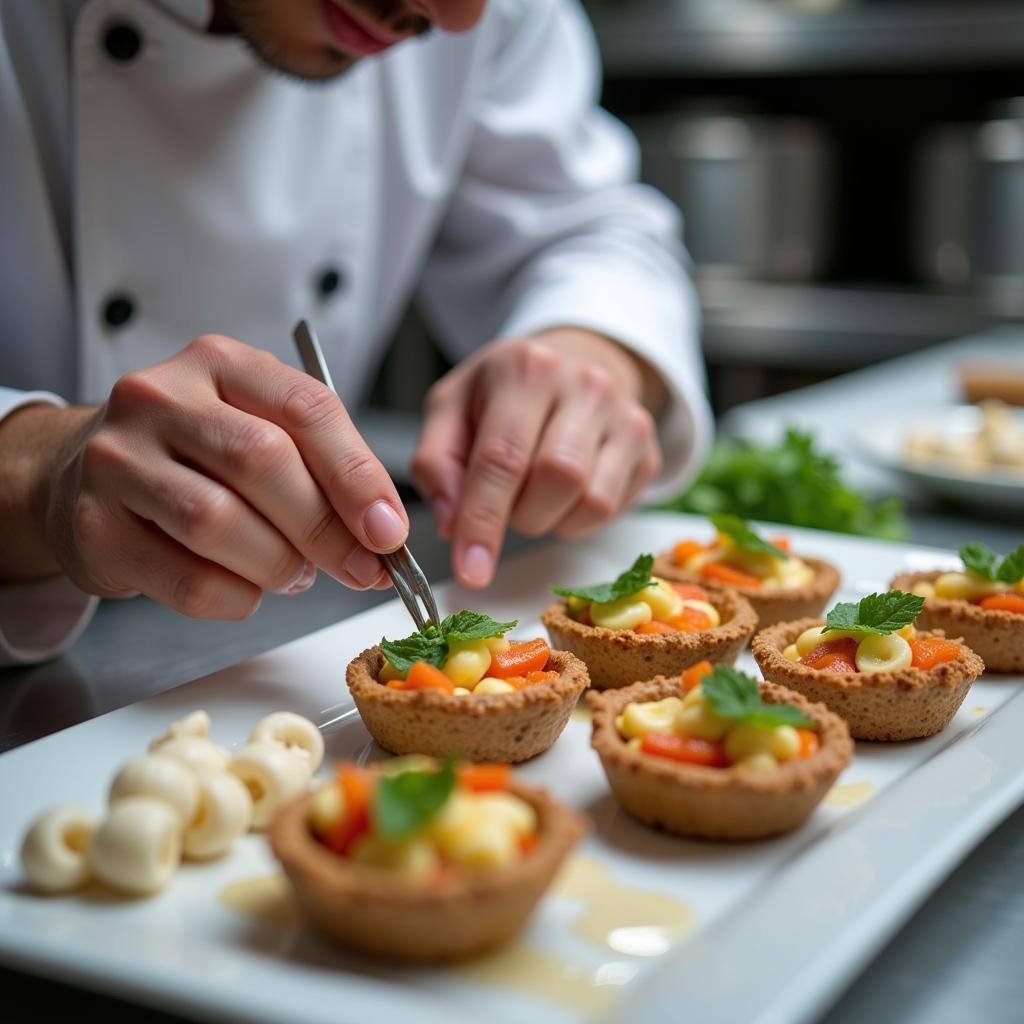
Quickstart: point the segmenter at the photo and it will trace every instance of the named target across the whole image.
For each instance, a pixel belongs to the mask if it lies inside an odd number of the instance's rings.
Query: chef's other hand
[[[425,427],[413,461],[413,478],[433,509],[441,534],[453,542],[453,569],[464,586],[483,587],[491,581],[507,527],[531,537],[551,532],[562,538],[578,538],[605,524],[630,505],[662,467],[652,411],[661,399],[660,385],[652,371],[611,339],[581,329],[565,327],[522,339],[502,340],[488,345],[436,383],[427,396]]]
[[[387,584],[377,552],[391,552],[406,540],[409,520],[390,477],[359,435],[339,398],[327,387],[270,354],[225,337],[204,335],[166,362],[121,377],[103,407],[86,418],[55,460],[41,507],[45,544],[60,569],[85,591],[115,598],[141,592],[185,614],[205,619],[242,619],[257,609],[263,590],[293,594],[309,588],[319,566],[346,585],[359,589]]]

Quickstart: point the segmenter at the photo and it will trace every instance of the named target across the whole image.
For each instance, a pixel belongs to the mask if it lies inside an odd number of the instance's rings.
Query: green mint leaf
[[[454,789],[456,779],[454,761],[448,758],[440,770],[434,772],[412,770],[378,778],[371,807],[371,816],[375,831],[387,839],[396,840],[407,837],[438,813]]]
[[[612,582],[580,588],[563,588],[551,585],[552,592],[565,597],[576,597],[596,603],[606,603],[635,594],[649,586],[651,582],[651,570],[654,560],[651,554],[641,554],[628,571],[623,573]]]
[[[425,631],[415,633],[401,640],[390,641],[385,638],[381,639],[380,648],[387,659],[400,673],[407,673],[415,661],[421,660],[438,668],[442,667],[447,659],[449,650],[447,641],[435,626],[429,625]]]
[[[857,603],[843,602],[836,605],[827,615],[823,634],[831,630],[840,630],[858,633],[886,635],[893,633],[915,621],[924,605],[924,598],[900,591],[892,591],[884,593],[867,595]]]
[[[817,728],[816,723],[791,704],[766,704],[762,702],[758,682],[751,677],[731,667],[719,665],[701,680],[701,690],[712,711],[720,717],[741,723],[751,724],[768,728],[784,725]]]
[[[709,519],[718,532],[729,536],[740,550],[769,554],[775,558],[788,559],[790,556],[772,544],[764,540],[748,526],[746,522],[737,515],[722,512],[710,514]]]
[[[961,548],[958,552],[966,569],[970,572],[984,579],[992,581],[996,580],[997,566],[999,562],[999,555],[982,543],[972,542]]]
[[[450,644],[490,638],[504,634],[516,627],[518,620],[499,622],[484,614],[468,610],[463,610],[445,618],[441,623],[440,632]]]
[[[1000,582],[1011,584],[1018,582],[1024,577],[1024,543],[1003,559],[997,571],[997,578]]]

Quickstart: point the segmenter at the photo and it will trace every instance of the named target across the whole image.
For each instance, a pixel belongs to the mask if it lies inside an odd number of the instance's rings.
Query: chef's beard
[[[291,78],[313,83],[329,81],[347,70],[360,59],[320,41],[324,30],[319,0],[234,0],[220,0],[215,6],[219,15],[228,20],[257,59],[267,68]],[[417,36],[425,34],[431,27],[429,20],[406,10],[404,0],[349,0],[351,6],[366,14],[374,23],[388,26],[393,32]],[[316,43],[308,42],[310,38],[318,39]]]

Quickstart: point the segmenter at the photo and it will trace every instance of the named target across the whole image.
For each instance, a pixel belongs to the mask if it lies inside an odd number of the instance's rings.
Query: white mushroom
[[[112,783],[109,794],[109,802],[112,806],[123,798],[142,795],[151,796],[164,801],[176,811],[183,829],[195,817],[199,796],[198,787],[193,773],[178,759],[167,756],[160,752],[132,760],[122,767]]]
[[[218,857],[227,852],[235,840],[247,832],[252,822],[253,802],[249,790],[238,776],[225,772],[199,773],[196,777],[199,793],[199,802],[195,817],[184,832],[182,844],[185,857],[194,860],[205,860]]]
[[[313,722],[295,713],[284,711],[267,715],[257,723],[250,738],[251,742],[269,741],[278,743],[308,759],[310,776],[320,767],[324,756],[324,742],[321,734]]]
[[[181,824],[176,810],[163,800],[151,796],[139,795],[119,799],[95,833],[89,847],[89,859],[96,876],[109,887],[117,891],[133,895],[147,895],[163,889],[173,876],[180,862],[181,848]]]
[[[156,750],[162,743],[182,737],[207,737],[210,729],[210,718],[206,710],[195,710],[171,724],[163,735],[154,739],[149,746],[150,751]]]
[[[226,750],[207,738],[199,736],[182,736],[166,740],[154,749],[156,753],[178,759],[193,772],[218,771],[225,771],[231,756]]]
[[[21,849],[21,860],[24,873],[33,888],[43,893],[58,893],[71,891],[83,885],[92,875],[86,853],[96,826],[94,820],[86,811],[72,806],[59,806],[46,812],[35,821],[24,838]]]
[[[248,789],[253,801],[252,827],[258,830],[267,829],[279,809],[306,789],[309,781],[308,762],[280,744],[262,741],[249,744],[237,752],[228,764],[228,771],[238,776]]]

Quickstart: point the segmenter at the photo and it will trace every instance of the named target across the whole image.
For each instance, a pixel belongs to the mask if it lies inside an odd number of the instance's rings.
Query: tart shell
[[[753,642],[752,653],[766,679],[802,693],[810,699],[822,702],[847,722],[851,734],[855,739],[889,741],[923,738],[939,732],[947,726],[964,700],[972,683],[984,670],[984,663],[973,650],[964,645],[957,659],[926,670],[914,668],[872,674],[831,672],[813,669],[785,658],[782,651],[806,629],[825,624],[822,619],[806,618],[794,622],[782,623],[758,633]],[[945,637],[943,631],[919,632],[921,636]]]
[[[679,835],[718,840],[748,840],[768,837],[795,829],[807,819],[851,760],[853,747],[846,724],[828,709],[782,687],[769,683],[761,685],[762,698],[768,703],[792,703],[819,725],[819,750],[809,758],[783,762],[774,771],[758,771],[735,765],[724,769],[687,764],[629,749],[615,727],[615,719],[629,703],[652,701],[682,694],[680,679],[659,677],[611,692],[587,694],[593,713],[592,745],[599,756],[614,795],[626,811],[645,824]]]
[[[796,555],[815,572],[812,582],[801,588],[765,592],[759,588],[735,586],[730,587],[748,600],[758,616],[759,628],[763,629],[777,623],[820,614],[840,583],[840,573],[834,565],[822,560]],[[706,580],[699,573],[689,572],[677,566],[670,551],[657,555],[652,573],[670,581],[696,584],[708,590],[725,589],[711,580]]]
[[[717,664],[732,665],[749,640],[757,625],[757,616],[748,601],[732,590],[709,591],[709,600],[719,612],[722,621],[719,626],[701,632],[668,634],[639,634],[631,630],[614,630],[580,623],[568,615],[566,601],[555,602],[540,616],[554,647],[571,652],[586,664],[594,689],[617,688],[658,675],[673,676],[704,660]]]
[[[437,884],[427,885],[398,877],[386,869],[350,862],[331,852],[314,837],[308,821],[312,793],[304,796],[281,812],[270,831],[271,847],[291,882],[298,901],[314,926],[331,941],[356,951],[415,961],[447,960],[468,956],[507,940],[523,927],[562,863],[586,830],[581,816],[553,800],[544,790],[525,787],[513,779],[508,790],[532,805],[538,816],[538,844],[526,857],[511,866],[488,872],[454,871]]]
[[[348,665],[346,676],[351,695],[369,732],[382,748],[396,754],[422,754],[436,757],[455,756],[472,761],[522,762],[547,750],[562,732],[581,693],[590,684],[586,666],[569,652],[552,650],[547,669],[559,672],[559,678],[551,683],[541,683],[510,693],[455,696],[436,691],[403,691],[391,689],[377,681],[385,659],[378,645],[363,652]]]
[[[920,627],[935,630],[940,629],[951,635],[962,636],[966,644],[983,659],[986,670],[1000,672],[1024,672],[1024,616],[1006,611],[984,609],[968,601],[942,598],[928,598],[917,620]],[[916,582],[933,583],[946,570],[897,575],[890,583],[890,588],[909,592]]]

